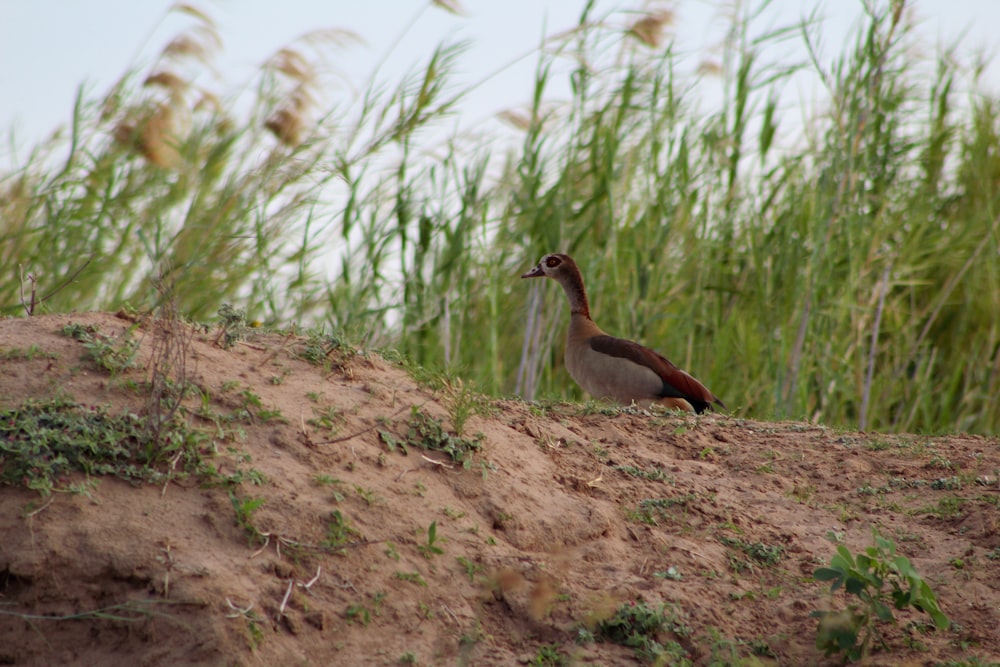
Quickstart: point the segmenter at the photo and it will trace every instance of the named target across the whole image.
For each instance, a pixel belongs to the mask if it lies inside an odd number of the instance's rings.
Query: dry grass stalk
[[[306,83],[301,83],[295,88],[288,101],[270,116],[265,123],[265,127],[275,135],[286,146],[295,147],[301,144],[310,124],[310,112],[315,102],[310,94]]]
[[[297,41],[308,44],[331,44],[342,48],[358,44],[364,44],[366,43],[362,36],[352,30],[340,28],[329,28],[311,31],[301,36]]]
[[[722,74],[722,66],[716,61],[705,60],[700,62],[696,70],[699,75],[708,76],[718,76]]]
[[[300,51],[286,47],[279,50],[264,64],[264,68],[290,78],[294,85],[288,99],[278,107],[276,111],[269,116],[264,125],[283,144],[290,147],[295,147],[301,144],[310,124],[310,112],[316,103],[311,91],[317,80],[316,69]]]
[[[216,31],[210,27],[204,26],[197,26],[189,32],[180,35],[169,42],[162,52],[161,57],[168,60],[174,60],[191,58],[206,65],[215,53],[221,49],[222,43],[221,39]]]
[[[647,46],[654,48],[660,47],[666,26],[672,24],[674,19],[673,11],[663,9],[650,13],[633,23],[627,32]]]
[[[196,330],[186,325],[179,314],[172,287],[167,287],[161,279],[152,281],[162,300],[159,310],[159,318],[151,320],[152,337],[150,359],[148,366],[148,379],[149,391],[146,398],[146,422],[148,434],[152,442],[160,444],[168,426],[176,417],[181,407],[188,376],[188,359]]]
[[[466,16],[467,13],[461,3],[457,0],[432,0],[432,4],[456,16]]]
[[[177,94],[187,89],[189,83],[181,77],[174,73],[166,70],[159,70],[150,75],[144,80],[143,85],[150,87],[158,86],[166,89],[173,94]]]
[[[216,25],[215,21],[208,15],[192,5],[185,3],[175,3],[170,9],[169,11],[187,14],[197,19],[207,26],[209,26],[214,29]]]
[[[296,81],[303,82],[313,82],[316,78],[316,73],[311,63],[297,50],[286,47],[276,52],[263,66],[267,69],[271,69],[281,73]]]
[[[218,97],[213,93],[207,90],[199,89],[200,95],[197,101],[193,107],[193,111],[201,111],[206,110],[214,113],[221,114],[224,109],[222,104]]]
[[[151,163],[162,168],[173,168],[180,165],[179,136],[177,129],[177,117],[172,106],[166,103],[161,103],[140,122],[122,121],[115,127],[113,137],[121,145],[134,149],[144,156]]]
[[[499,112],[497,115],[498,118],[520,131],[527,131],[531,126],[531,119],[530,115],[524,112],[510,109]]]
[[[296,147],[301,144],[306,127],[306,123],[301,113],[293,107],[284,107],[279,109],[266,120],[265,126],[281,143],[289,147]]]

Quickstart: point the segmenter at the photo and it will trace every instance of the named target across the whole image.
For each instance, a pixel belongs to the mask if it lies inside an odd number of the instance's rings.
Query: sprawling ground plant
[[[833,60],[819,50],[822,22],[809,20],[762,31],[764,1],[732,14],[720,55],[678,52],[669,38],[669,12],[600,14],[585,2],[577,28],[546,40],[539,48],[531,105],[502,114],[517,133],[454,134],[449,117],[466,89],[454,74],[463,49],[443,44],[400,83],[386,82],[377,70],[356,96],[330,85],[314,62],[349,47],[354,35],[343,30],[317,34],[275,53],[242,94],[200,91],[193,83],[220,43],[210,18],[189,7],[193,29],[170,44],[149,71],[129,73],[103,98],[79,94],[69,130],[0,174],[1,302],[5,312],[18,312],[23,287],[32,311],[155,306],[154,276],[173,285],[179,311],[197,319],[235,302],[255,319],[326,326],[368,344],[397,349],[424,367],[450,369],[486,393],[578,397],[561,366],[561,335],[567,317],[556,289],[520,283],[515,277],[547,251],[574,253],[587,278],[593,307],[607,330],[646,342],[692,370],[741,414],[815,419],[829,424],[893,431],[961,430],[996,433],[1000,426],[1000,230],[998,224],[1000,105],[950,50],[931,56],[903,0],[869,4],[853,38]],[[803,112],[790,95],[804,73],[821,84],[815,102]],[[804,62],[781,62],[789,39],[806,46]],[[556,104],[553,81],[568,75],[571,95]]]

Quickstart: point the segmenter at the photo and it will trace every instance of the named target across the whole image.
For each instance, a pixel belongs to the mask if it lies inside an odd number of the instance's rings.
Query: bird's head
[[[558,280],[560,274],[571,273],[577,268],[572,258],[567,255],[559,253],[552,253],[544,256],[534,268],[520,277],[523,278],[548,277]]]

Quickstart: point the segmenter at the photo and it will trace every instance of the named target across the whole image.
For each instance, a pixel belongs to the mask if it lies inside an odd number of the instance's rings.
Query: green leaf
[[[878,619],[884,621],[893,621],[894,617],[890,608],[880,602],[875,602],[873,606],[873,610]]]
[[[851,569],[854,565],[854,557],[844,544],[837,545],[837,554],[831,561],[831,566],[836,567],[842,567],[845,569]]]
[[[854,594],[858,594],[865,589],[866,585],[864,581],[855,577],[849,577],[843,582],[848,593]]]
[[[819,581],[831,581],[842,578],[843,574],[841,570],[830,568],[818,568],[814,573],[814,578]]]
[[[892,561],[894,569],[902,576],[906,578],[912,578],[917,576],[909,560],[903,556],[896,556]]]

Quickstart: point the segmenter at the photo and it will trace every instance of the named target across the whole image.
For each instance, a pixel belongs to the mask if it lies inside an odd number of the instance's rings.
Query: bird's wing
[[[705,408],[712,403],[723,404],[704,385],[660,354],[635,342],[607,335],[599,335],[589,339],[591,348],[596,352],[619,358],[623,358],[650,369],[658,375],[663,382],[663,397],[682,398],[693,403],[704,404]]]

